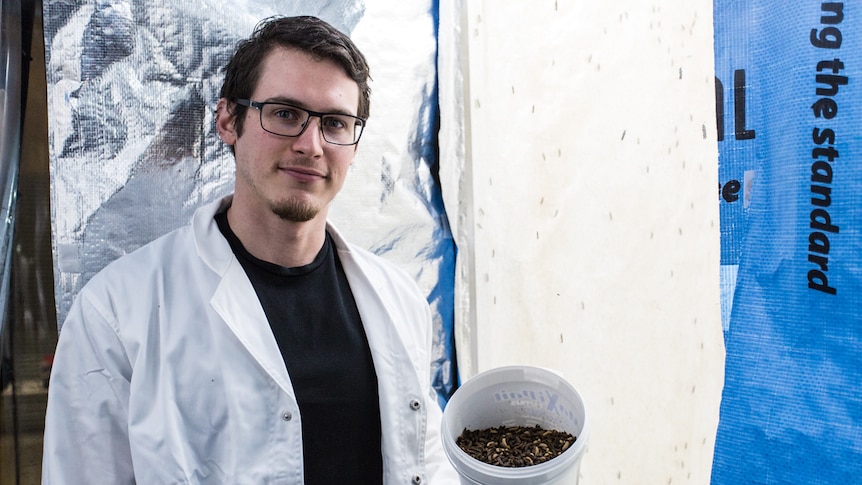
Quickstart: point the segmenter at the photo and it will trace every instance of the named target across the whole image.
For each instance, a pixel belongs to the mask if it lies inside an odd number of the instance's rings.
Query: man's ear
[[[231,146],[235,145],[236,141],[238,137],[236,133],[235,124],[235,115],[230,112],[230,102],[225,98],[221,98],[218,103],[216,109],[216,126],[220,137],[224,143]]]

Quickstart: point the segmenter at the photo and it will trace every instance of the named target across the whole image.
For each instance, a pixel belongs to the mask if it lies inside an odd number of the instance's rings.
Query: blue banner
[[[715,0],[716,87],[719,137],[719,201],[721,209],[723,314],[726,349],[725,380],[712,474],[713,484],[857,484],[862,476],[862,219],[862,11],[858,2],[799,2]]]

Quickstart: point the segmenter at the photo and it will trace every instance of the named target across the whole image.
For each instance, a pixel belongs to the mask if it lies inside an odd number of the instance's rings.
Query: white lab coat
[[[302,484],[301,416],[284,362],[252,285],[214,221],[213,215],[231,203],[228,197],[197,210],[191,223],[110,264],[80,291],[61,330],[50,383],[44,442],[43,477],[44,484]],[[363,321],[378,378],[385,484],[432,484],[458,483],[458,478],[444,455],[440,438],[441,412],[430,385],[431,320],[429,306],[411,278],[388,262],[348,243],[333,228],[329,227]]]

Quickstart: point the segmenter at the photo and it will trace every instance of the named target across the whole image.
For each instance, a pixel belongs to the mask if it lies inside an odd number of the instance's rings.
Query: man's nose
[[[324,142],[322,128],[322,119],[317,116],[311,116],[307,121],[302,132],[296,138],[294,145],[294,149],[302,152],[306,154],[319,153],[322,149]]]

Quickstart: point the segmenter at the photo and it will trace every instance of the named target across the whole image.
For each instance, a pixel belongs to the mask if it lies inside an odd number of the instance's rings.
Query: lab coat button
[[[282,419],[285,421],[290,421],[292,418],[292,414],[289,412],[284,412],[282,416]]]
[[[415,411],[419,410],[421,407],[421,403],[418,399],[415,399],[411,400],[410,405],[411,409]]]
[[[415,485],[420,485],[422,482],[422,477],[419,475],[414,475],[412,478],[412,483]]]

